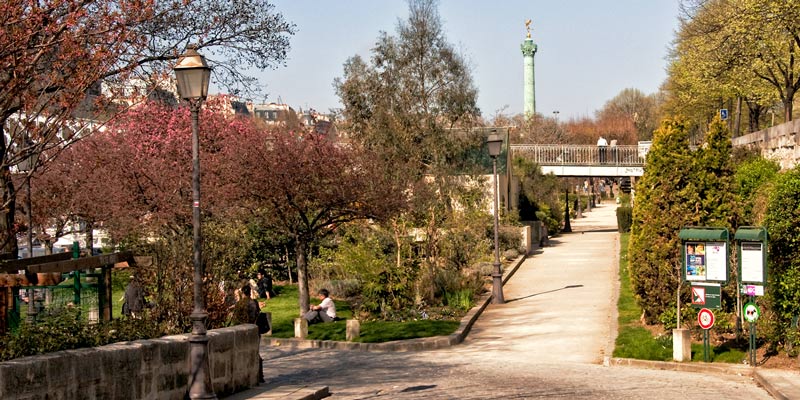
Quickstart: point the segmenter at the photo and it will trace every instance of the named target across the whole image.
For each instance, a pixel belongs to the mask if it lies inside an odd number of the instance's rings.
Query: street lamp
[[[200,198],[199,123],[199,113],[202,103],[207,96],[211,70],[203,56],[198,53],[196,45],[188,45],[185,53],[180,56],[177,64],[174,68],[179,96],[188,101],[191,110],[192,130],[192,162],[193,166],[192,179],[193,241],[193,258],[194,310],[190,316],[193,326],[191,335],[189,339],[190,346],[189,398],[194,399],[216,399],[211,383],[208,355],[208,339],[205,325],[208,315],[206,310],[202,284],[204,272],[201,255],[202,240],[201,233]]]
[[[497,163],[497,158],[500,154],[503,142],[502,138],[496,133],[496,130],[492,130],[492,134],[487,139],[488,152],[493,161],[493,190],[494,212],[494,260],[492,278],[493,278],[492,295],[492,304],[505,304],[502,285],[502,274],[500,268],[501,264],[499,258],[498,215],[499,211],[498,206],[498,186]]]
[[[26,206],[27,222],[28,228],[27,232],[28,258],[33,258],[33,239],[31,187],[31,175],[34,169],[37,160],[36,155],[32,153],[19,163],[17,167],[19,172],[25,173],[26,183]],[[28,299],[27,316],[26,320],[30,323],[34,322],[36,317],[35,302],[35,290],[28,288],[27,293]],[[38,281],[35,274],[25,272],[31,285],[36,285]],[[25,147],[32,148],[33,142],[29,139],[25,139]]]

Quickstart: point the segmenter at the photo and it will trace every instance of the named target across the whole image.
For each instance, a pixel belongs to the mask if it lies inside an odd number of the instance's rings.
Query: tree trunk
[[[785,112],[784,121],[787,122],[792,121],[794,91],[787,88],[787,94],[783,101],[784,108]]]
[[[86,226],[85,238],[86,242],[87,255],[90,257],[93,255],[93,228],[94,224],[90,222],[87,221],[85,226]]]
[[[736,112],[736,116],[732,137],[736,137],[740,136],[741,117],[742,107],[742,97],[738,96],[740,97],[737,97]]]
[[[299,307],[301,315],[309,310],[309,294],[307,274],[307,245],[304,239],[297,237],[295,239],[296,263],[298,277],[299,303]]]
[[[748,125],[748,132],[750,133],[758,131],[760,126],[760,117],[762,113],[763,108],[753,101],[745,99],[748,109],[749,113],[748,114],[749,118]]]
[[[0,253],[12,254],[12,258],[16,258],[18,254],[18,246],[16,238],[15,219],[16,206],[15,195],[15,190],[9,166],[3,166],[0,173],[0,196],[5,207],[0,207]],[[0,152],[3,152],[5,145],[5,141],[0,139]]]

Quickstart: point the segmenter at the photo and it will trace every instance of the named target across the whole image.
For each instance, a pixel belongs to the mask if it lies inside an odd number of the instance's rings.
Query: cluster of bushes
[[[759,337],[769,343],[772,350],[783,349],[793,356],[800,347],[800,331],[796,322],[800,317],[800,260],[797,256],[800,247],[800,166],[781,173],[777,164],[754,153],[732,150],[728,130],[722,122],[716,121],[710,125],[704,144],[694,151],[690,150],[686,126],[678,121],[666,121],[655,134],[645,173],[638,183],[633,211],[629,252],[632,284],[638,303],[643,309],[646,322],[663,324],[668,328],[676,323],[676,291],[681,284],[684,322],[697,312],[689,307],[690,297],[688,285],[682,285],[681,271],[675,265],[681,265],[678,233],[682,227],[699,226],[725,226],[733,235],[739,226],[765,226],[769,236],[769,279],[765,296],[757,299],[764,315],[759,321]],[[715,330],[735,332],[741,317],[737,302],[739,291],[732,273],[732,282],[723,288],[722,309],[717,313],[719,322],[715,326]],[[620,230],[626,225],[627,209],[619,208],[618,215]]]
[[[490,274],[493,249],[493,233],[491,217],[477,214],[471,220],[462,218],[439,232],[433,247],[429,246],[430,237],[420,238],[390,231],[379,225],[364,223],[353,223],[339,229],[338,234],[319,248],[315,257],[311,260],[309,269],[311,292],[323,287],[328,288],[335,297],[349,299],[355,315],[362,319],[401,320],[449,315],[456,317],[471,308],[477,295],[483,294],[486,277]],[[519,228],[502,228],[499,232],[500,251],[511,250],[518,255],[521,239]],[[452,312],[444,312],[440,307],[448,307]]]
[[[88,323],[86,319],[81,316],[77,308],[68,307],[50,311],[48,315],[39,316],[36,323],[23,322],[17,330],[0,337],[0,361],[63,350],[98,346],[118,342],[153,338],[180,332],[171,331],[163,324],[158,323],[149,318],[134,319],[125,317],[108,322]]]

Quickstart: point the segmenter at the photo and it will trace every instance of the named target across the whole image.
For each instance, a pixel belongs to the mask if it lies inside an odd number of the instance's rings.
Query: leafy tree
[[[634,143],[638,140],[650,140],[653,131],[657,126],[658,117],[657,112],[657,105],[655,95],[646,95],[637,89],[631,88],[626,88],[610,100],[606,102],[602,109],[597,112],[597,123],[602,126],[609,125],[611,129],[603,129],[606,136],[617,138],[622,143]]]
[[[653,143],[647,157],[647,167],[643,176],[637,184],[629,249],[632,288],[637,301],[644,311],[643,317],[647,323],[654,323],[669,309],[675,305],[677,290],[681,281],[681,272],[679,266],[679,253],[680,245],[678,234],[682,227],[698,225],[701,219],[702,202],[699,196],[698,176],[689,147],[687,132],[682,122],[665,120],[654,134]]]
[[[29,175],[42,163],[56,156],[59,150],[88,135],[100,124],[124,108],[115,100],[136,101],[169,84],[171,65],[190,41],[198,40],[199,47],[223,59],[210,61],[216,66],[215,78],[232,90],[251,82],[238,66],[242,64],[258,68],[273,66],[285,58],[288,40],[294,29],[266,0],[227,1],[193,0],[142,1],[138,0],[26,0],[0,4],[0,11],[6,18],[0,36],[0,70],[7,71],[0,74],[0,216],[0,247],[5,252],[16,252],[14,221],[17,191],[11,176],[13,166],[32,156],[36,161]],[[130,90],[142,86],[142,93],[131,95]]]
[[[400,215],[390,221],[397,245],[397,266],[402,265],[400,240],[412,226],[424,229],[426,236],[425,256],[428,269],[427,283],[431,282],[436,268],[441,261],[439,254],[442,228],[454,209],[454,199],[464,195],[464,186],[453,175],[466,173],[457,169],[466,149],[474,148],[476,141],[484,140],[466,131],[480,114],[476,104],[477,95],[468,64],[446,39],[436,0],[410,0],[408,20],[398,22],[395,36],[384,32],[379,35],[368,62],[359,56],[350,57],[344,65],[344,76],[333,83],[344,107],[345,128],[353,140],[381,154],[391,168],[383,172],[414,191],[414,207],[408,213]],[[434,288],[428,284],[426,298],[433,298]]]
[[[344,77],[335,81],[334,85],[344,106],[343,113],[349,131],[354,139],[397,160],[409,160],[409,166],[415,173],[432,172],[447,165],[448,157],[460,151],[447,128],[466,125],[480,113],[476,105],[477,93],[467,64],[446,39],[435,0],[411,0],[408,21],[398,21],[396,37],[382,32],[373,48],[370,65],[359,56],[350,57],[344,65]]]
[[[147,103],[120,115],[103,130],[65,149],[60,157],[53,158],[32,181],[35,214],[42,225],[51,225],[46,221],[61,220],[66,216],[76,216],[102,225],[114,241],[135,250],[156,255],[153,266],[142,270],[145,280],[150,283],[158,308],[154,311],[159,319],[181,328],[189,326],[188,316],[192,307],[192,286],[191,143],[190,113],[186,107],[176,108],[161,103]],[[244,223],[232,213],[224,195],[229,186],[219,176],[229,176],[221,169],[235,164],[225,158],[230,154],[229,147],[241,145],[237,138],[257,135],[251,120],[238,118],[227,112],[229,99],[211,99],[201,113],[201,144],[204,235],[207,240],[204,255],[207,274],[214,278],[206,281],[206,292],[210,323],[218,327],[224,320],[225,308],[221,294],[216,285],[222,280],[230,281],[244,256],[242,242]]]
[[[330,234],[340,225],[360,219],[383,219],[403,209],[405,187],[397,185],[380,167],[380,158],[373,152],[363,151],[356,146],[343,146],[319,135],[278,132],[268,137],[261,135],[242,135],[226,158],[228,165],[222,169],[224,180],[231,183],[226,190],[233,197],[232,202],[245,210],[251,210],[251,216],[260,220],[263,225],[290,237],[293,242],[299,286],[299,307],[302,312],[307,311],[309,304],[308,281],[308,259],[310,249],[322,238]]]
[[[728,0],[696,1],[685,1],[687,16],[678,35],[676,57],[682,59],[681,68],[690,85],[698,84],[696,93],[701,93],[703,86],[722,98],[729,99],[738,96],[746,100],[756,124],[759,114],[777,98],[783,104],[785,121],[791,120],[794,96],[800,87],[800,68],[794,56],[800,47],[800,12],[794,7],[789,7],[782,0]]]

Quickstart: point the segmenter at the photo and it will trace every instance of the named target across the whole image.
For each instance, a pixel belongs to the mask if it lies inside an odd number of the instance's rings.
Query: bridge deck
[[[642,176],[649,143],[645,145],[610,146],[603,148],[593,145],[564,145],[542,144],[523,144],[511,145],[511,154],[525,157],[537,163],[544,173],[553,173],[560,176]]]

